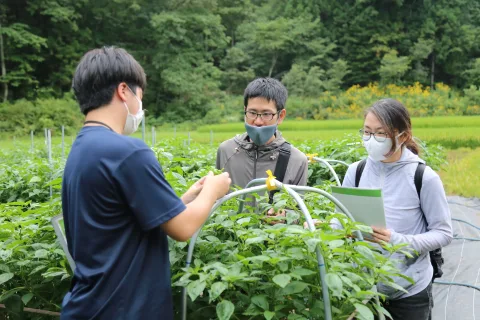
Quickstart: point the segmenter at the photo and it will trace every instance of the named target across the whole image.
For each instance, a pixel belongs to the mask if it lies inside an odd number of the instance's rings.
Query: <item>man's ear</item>
[[[117,87],[115,91],[118,96],[122,101],[122,102],[126,102],[127,101],[127,97],[126,95],[129,90],[127,85],[125,82],[121,82]]]
[[[281,124],[285,118],[286,116],[286,109],[282,109],[279,114],[278,119],[278,124]]]

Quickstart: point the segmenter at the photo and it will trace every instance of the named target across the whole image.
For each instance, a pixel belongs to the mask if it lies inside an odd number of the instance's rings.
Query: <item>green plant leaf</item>
[[[362,232],[366,233],[371,234],[373,233],[373,229],[369,226],[364,225],[360,224],[357,224],[356,226],[356,230],[357,229]]]
[[[328,286],[328,287],[332,292],[334,296],[339,296],[339,298],[342,294],[343,287],[343,283],[341,279],[337,274],[333,273],[327,273],[326,278],[326,282]]]
[[[4,273],[0,275],[0,285],[1,285],[7,282],[14,277],[14,274],[12,273]]]
[[[28,293],[24,295],[23,295],[21,299],[22,299],[24,305],[27,305],[30,300],[32,299],[34,295],[32,293]]]
[[[12,296],[8,298],[5,302],[5,306],[8,313],[9,319],[14,320],[24,320],[25,318],[24,310],[23,309],[24,307],[22,299],[17,295],[12,295]]]
[[[216,313],[218,317],[219,320],[228,320],[232,316],[234,311],[234,307],[233,303],[227,300],[223,300],[223,301],[219,303],[216,307]]]
[[[248,307],[243,313],[243,315],[255,316],[256,315],[261,315],[262,313],[261,309],[257,306],[255,304],[251,303]]]
[[[275,312],[267,311],[265,311],[264,314],[264,316],[266,320],[270,320],[275,316]]]
[[[308,286],[308,284],[304,282],[297,281],[293,281],[290,283],[282,290],[283,294],[287,294],[286,295],[290,294],[294,294],[299,293],[305,290]]]
[[[263,243],[266,239],[267,238],[260,236],[262,237],[256,237],[247,239],[247,240],[244,242],[248,245],[256,243]]]
[[[35,258],[44,258],[48,257],[48,251],[44,249],[40,249],[35,251]]]
[[[35,269],[31,271],[29,275],[33,275],[33,274],[37,273],[37,272],[47,268],[47,266],[45,265],[41,265],[35,268]]]
[[[289,266],[288,262],[282,261],[277,264],[278,268],[283,272],[287,272],[289,268]]]
[[[408,291],[404,288],[397,284],[393,282],[384,282],[384,284],[389,286],[400,291],[405,292],[403,293],[408,293]]]
[[[362,320],[374,320],[374,316],[371,310],[363,304],[355,303],[354,305],[358,313],[358,318]]]
[[[289,314],[287,318],[289,320],[306,320],[308,319],[303,316],[298,314]]]
[[[364,246],[358,245],[356,245],[355,248],[359,254],[360,254],[367,259],[372,262],[376,262],[376,260],[372,250]]]
[[[307,276],[315,274],[317,274],[317,272],[315,271],[303,268],[297,268],[292,271],[293,274],[300,276]]]
[[[235,222],[240,225],[248,224],[250,222],[251,218],[250,217],[246,217],[244,218],[239,219]]]
[[[274,283],[275,283],[282,288],[285,288],[291,280],[291,276],[287,274],[280,274],[275,276],[272,279]]]
[[[222,293],[222,292],[228,288],[228,285],[224,282],[217,282],[213,283],[210,290],[209,291],[209,295],[210,299],[209,301],[210,303],[219,297]]]
[[[37,176],[35,176],[31,178],[29,182],[29,184],[36,183],[36,182],[40,182],[41,180],[41,178]]]
[[[10,271],[9,267],[8,266],[4,264],[0,264],[0,271],[5,271],[3,272],[9,273]]]
[[[205,289],[206,283],[203,281],[202,281],[197,280],[192,282],[187,285],[187,291],[189,296],[192,301],[196,301],[195,300],[203,291]]]
[[[377,310],[377,312],[381,312],[382,313],[386,316],[390,318],[393,318],[389,312],[382,306],[375,305],[375,307]]]
[[[258,295],[253,297],[252,296],[251,302],[252,300],[252,303],[264,310],[269,310],[269,304],[266,295]]]
[[[328,244],[332,250],[333,249],[340,247],[344,245],[344,240],[333,240],[328,243]]]
[[[321,240],[316,238],[311,238],[305,241],[305,242],[309,251],[312,252],[314,252],[319,242],[320,244]]]

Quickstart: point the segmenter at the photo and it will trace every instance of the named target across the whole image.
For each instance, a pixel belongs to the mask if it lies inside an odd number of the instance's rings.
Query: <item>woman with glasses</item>
[[[365,111],[363,128],[359,131],[368,154],[366,161],[354,163],[349,167],[342,186],[382,189],[387,228],[372,226],[374,241],[378,243],[386,242],[394,245],[404,243],[415,251],[411,258],[399,253],[391,257],[397,261],[402,274],[414,280],[414,284],[403,278],[396,278],[395,283],[407,291],[398,290],[380,283],[377,289],[388,297],[383,304],[394,320],[424,320],[431,319],[431,310],[433,305],[432,292],[433,269],[429,252],[449,244],[452,239],[452,229],[450,213],[442,182],[437,174],[418,156],[419,148],[413,137],[410,117],[406,108],[399,102],[393,99],[381,99]],[[421,189],[417,190],[414,178],[419,166],[425,168],[421,177]]]

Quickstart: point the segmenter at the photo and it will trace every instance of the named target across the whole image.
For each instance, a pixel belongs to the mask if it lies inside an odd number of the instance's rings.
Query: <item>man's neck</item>
[[[113,106],[109,105],[110,106],[105,106],[98,109],[93,110],[88,113],[85,118],[85,121],[96,121],[101,122],[110,127],[114,131],[119,134],[123,133],[124,124],[121,123],[121,119],[119,119],[119,115],[113,112],[112,113]],[[86,126],[98,126],[101,124],[90,123],[92,124],[86,124]]]

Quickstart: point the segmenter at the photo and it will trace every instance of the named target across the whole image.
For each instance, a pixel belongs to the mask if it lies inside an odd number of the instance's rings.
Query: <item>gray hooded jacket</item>
[[[242,134],[223,142],[218,149],[217,153],[216,166],[217,169],[223,169],[230,174],[232,180],[232,184],[243,188],[253,179],[267,177],[266,171],[270,169],[274,173],[280,148],[285,141],[280,132],[276,131],[276,138],[270,144],[262,146],[258,146],[249,140],[247,133]],[[307,156],[292,146],[290,157],[283,182],[287,184],[300,185],[306,185],[308,173],[308,165]]]
[[[419,199],[414,182],[414,175],[419,162],[426,163],[408,149],[403,148],[400,160],[393,163],[384,163],[368,159],[359,183],[359,188],[382,188],[387,228],[391,230],[391,244],[407,243],[420,254],[410,258],[398,253],[391,258],[399,260],[398,266],[403,274],[413,279],[415,283],[411,283],[402,278],[396,278],[395,282],[407,290],[408,294],[381,284],[377,285],[379,292],[386,294],[390,299],[399,299],[414,295],[425,289],[432,280],[433,272],[428,252],[447,245],[452,241],[452,226],[451,217],[443,185],[438,175],[428,165],[424,172],[421,191]],[[349,167],[342,186],[355,187],[355,178],[358,161]]]

